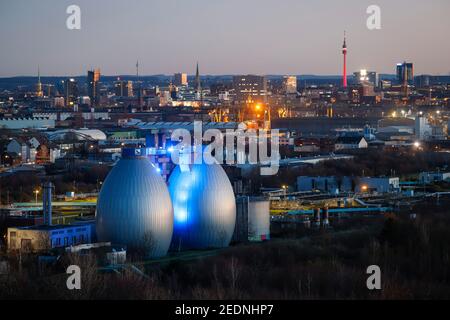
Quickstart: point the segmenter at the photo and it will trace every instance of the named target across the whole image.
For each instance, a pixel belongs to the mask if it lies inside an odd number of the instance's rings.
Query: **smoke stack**
[[[52,226],[52,193],[53,185],[51,182],[47,182],[42,185],[43,191],[43,209],[44,225]]]
[[[320,228],[321,219],[320,214],[320,209],[318,208],[314,208],[313,213],[313,226],[319,228]]]
[[[324,227],[328,227],[329,225],[329,209],[326,207],[322,209],[322,226]]]

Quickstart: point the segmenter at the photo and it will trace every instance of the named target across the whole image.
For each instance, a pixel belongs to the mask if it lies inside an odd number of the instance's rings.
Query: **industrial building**
[[[450,172],[424,172],[420,173],[419,178],[420,183],[427,184],[435,182],[448,181],[450,181]]]
[[[336,194],[344,192],[371,193],[375,192],[380,193],[385,193],[398,192],[400,189],[400,179],[397,177],[353,177],[343,176],[345,177],[331,176],[314,177],[304,176],[299,176],[297,179],[297,191],[302,192],[318,191],[327,193]]]
[[[400,182],[398,177],[360,177],[358,183],[356,187],[356,192],[370,192],[385,193],[398,192],[400,189]]]
[[[378,127],[378,123],[381,118],[374,117],[360,118],[356,118],[344,117],[340,118],[334,117],[335,118],[321,117],[307,117],[303,118],[276,118],[272,119],[272,128],[275,128],[297,132],[298,136],[335,136],[336,130],[344,128],[349,129],[357,129],[362,130],[367,125],[374,127]]]
[[[83,244],[91,242],[91,225],[88,224],[78,225],[45,225],[26,227],[12,228],[8,228],[7,240],[8,244],[8,250],[13,251],[18,250],[28,252],[39,252],[57,248],[61,248],[69,246]]]
[[[83,223],[71,225],[52,225],[52,193],[53,185],[49,182],[43,184],[43,225],[23,227],[8,228],[7,236],[8,250],[11,251],[39,252],[57,248],[61,248],[69,246],[90,243],[93,235],[92,225],[88,223]]]
[[[309,192],[312,190],[318,190],[322,192],[332,193],[347,192],[352,191],[352,179],[349,177],[336,177],[334,176],[320,177],[298,176],[297,179],[297,190],[300,192]]]

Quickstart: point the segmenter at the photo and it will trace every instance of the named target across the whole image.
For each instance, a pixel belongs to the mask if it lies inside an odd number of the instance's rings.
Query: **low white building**
[[[368,143],[364,137],[356,136],[345,136],[343,137],[339,137],[336,142],[335,145],[335,149],[336,151],[340,150],[357,149],[361,149],[368,148]]]

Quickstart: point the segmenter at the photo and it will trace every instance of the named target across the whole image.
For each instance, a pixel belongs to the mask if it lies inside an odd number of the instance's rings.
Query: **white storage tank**
[[[157,172],[147,156],[148,148],[140,149],[124,149],[121,160],[116,164],[104,182],[98,199],[96,215],[98,240],[102,242],[109,242],[120,245],[126,245],[128,249],[139,249],[146,257],[153,258],[166,255],[170,245],[173,231],[173,208],[168,189],[165,182]]]
[[[233,242],[261,241],[270,240],[270,201],[262,197],[254,197],[242,196],[237,198],[237,215],[235,231],[233,238]]]
[[[248,206],[248,237],[249,241],[262,241],[270,239],[270,201],[266,200],[250,199]]]

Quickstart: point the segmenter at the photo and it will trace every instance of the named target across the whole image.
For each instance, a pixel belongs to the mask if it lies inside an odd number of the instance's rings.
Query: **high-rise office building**
[[[88,96],[90,97],[92,105],[94,106],[98,106],[100,99],[99,91],[100,73],[100,69],[96,69],[94,70],[88,71],[87,79],[88,91]]]
[[[412,85],[414,81],[414,72],[413,63],[410,63],[405,62],[397,64],[396,70],[397,78],[398,83],[402,85]]]
[[[260,102],[265,102],[267,97],[267,79],[265,76],[249,75],[240,75],[233,77],[233,86],[235,93],[235,99],[238,103],[242,103],[247,101]]]
[[[175,73],[174,76],[174,80],[173,84],[176,86],[180,87],[181,86],[187,86],[188,84],[188,78],[186,73]]]
[[[133,97],[133,82],[131,81],[126,81],[118,79],[120,80],[116,81],[114,85],[115,89],[115,95],[119,97]]]
[[[52,97],[55,96],[56,92],[56,90],[55,85],[51,84],[43,84],[42,87],[43,95],[48,97]]]
[[[78,96],[78,85],[76,80],[72,78],[65,80],[63,84],[64,86],[64,93],[65,105],[68,106],[72,106],[76,103]]]
[[[297,92],[297,77],[295,76],[285,76],[283,79],[283,87],[282,89],[284,94],[296,94]]]

